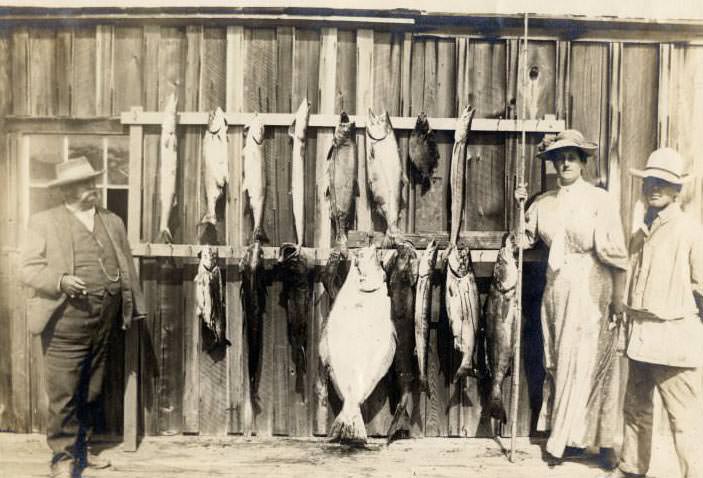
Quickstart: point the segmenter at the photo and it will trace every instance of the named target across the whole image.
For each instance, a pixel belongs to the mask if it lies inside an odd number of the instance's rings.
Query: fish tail
[[[255,228],[252,234],[252,237],[254,241],[265,242],[269,241],[269,240],[265,232],[261,226]]]
[[[203,217],[200,222],[201,225],[209,224],[216,225],[217,223],[217,219],[215,214],[213,213],[206,213]]]
[[[468,376],[472,374],[473,369],[471,363],[471,357],[466,354],[462,360],[461,364],[456,372],[453,382],[455,383]]]
[[[163,229],[162,229],[160,233],[160,239],[163,243],[167,243],[169,244],[173,243],[173,237],[171,232],[169,228],[167,227]]]
[[[331,427],[328,436],[329,440],[333,442],[339,442],[344,444],[359,445],[364,445],[367,440],[367,434],[360,407],[357,404],[349,405],[345,402],[344,406],[336,418]]]
[[[493,387],[488,402],[487,407],[487,414],[492,418],[499,420],[503,423],[507,423],[507,415],[504,404],[503,405],[502,395],[500,387]]]
[[[408,395],[404,394],[401,400],[398,404],[387,433],[387,445],[398,439],[408,437],[410,433],[410,416],[407,409]]]

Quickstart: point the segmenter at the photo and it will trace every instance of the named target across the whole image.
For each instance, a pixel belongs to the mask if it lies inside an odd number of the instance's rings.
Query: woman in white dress
[[[538,157],[553,161],[558,177],[558,187],[537,197],[526,213],[526,246],[530,247],[540,240],[549,248],[547,275],[541,310],[542,333],[544,341],[545,395],[538,428],[551,431],[546,445],[547,461],[551,466],[560,463],[567,447],[578,449],[599,446],[604,468],[613,468],[617,463],[615,441],[620,429],[619,374],[615,351],[617,340],[616,324],[623,311],[623,298],[627,253],[617,203],[605,190],[594,186],[581,177],[588,158],[597,150],[597,145],[585,141],[581,133],[575,130],[566,130],[546,145]],[[515,192],[517,198],[525,198],[527,193],[522,188]]]

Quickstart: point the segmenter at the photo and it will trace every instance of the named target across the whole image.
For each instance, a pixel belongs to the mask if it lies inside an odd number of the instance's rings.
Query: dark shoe
[[[563,458],[554,456],[545,450],[543,450],[542,453],[542,459],[547,465],[550,469],[563,463]]]
[[[613,448],[600,448],[600,454],[598,460],[601,466],[605,470],[614,470],[617,466],[619,462],[618,456]]]
[[[85,464],[87,468],[100,469],[107,468],[111,466],[111,462],[107,458],[103,458],[98,455],[92,453],[92,452],[88,451],[86,458],[86,462]]]
[[[80,478],[80,472],[75,468],[73,460],[62,460],[52,464],[51,463],[49,477],[52,478]]]

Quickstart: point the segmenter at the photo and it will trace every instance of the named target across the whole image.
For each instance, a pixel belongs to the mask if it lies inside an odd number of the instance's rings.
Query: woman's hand
[[[525,184],[520,184],[522,185],[517,185],[514,192],[514,198],[519,202],[523,201],[522,202],[526,201],[528,197],[528,193],[527,188]]]

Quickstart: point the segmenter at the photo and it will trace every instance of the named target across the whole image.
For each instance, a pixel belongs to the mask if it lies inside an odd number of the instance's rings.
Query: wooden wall
[[[538,119],[552,113],[600,144],[599,160],[589,164],[589,178],[613,191],[614,208],[619,203],[627,231],[640,186],[627,174],[630,167],[643,165],[649,152],[661,143],[680,148],[694,172],[703,173],[703,162],[694,154],[702,146],[697,132],[703,124],[703,47],[611,41],[542,40],[530,43],[528,65],[533,71],[527,86],[518,85],[522,62],[516,39],[438,36],[365,29],[219,26],[162,26],[152,22],[142,26],[100,25],[53,28],[13,28],[0,32],[0,124],[1,159],[0,341],[0,358],[0,430],[42,431],[46,423],[39,344],[26,333],[21,289],[15,278],[23,209],[19,136],[36,123],[68,131],[139,106],[150,112],[161,108],[167,95],[175,91],[182,111],[208,111],[219,105],[229,111],[292,112],[305,96],[312,102],[312,113],[365,113],[368,107],[387,110],[393,115],[453,116],[468,101],[477,107],[477,117],[515,117],[510,104],[526,95],[528,117]],[[217,434],[246,432],[244,399],[248,386],[239,302],[239,273],[235,263],[226,266],[229,339],[234,343],[225,353],[208,354],[199,347],[200,326],[193,312],[194,259],[143,260],[141,274],[150,314],[141,326],[140,369],[141,423],[145,434]],[[320,321],[329,307],[318,283],[309,328],[310,350],[303,394],[295,389],[295,372],[288,343],[285,311],[279,304],[280,283],[273,280],[268,290],[260,390],[264,403],[253,430],[260,435],[307,435],[326,432],[339,402],[314,392],[319,389],[317,347]],[[482,414],[477,380],[469,378],[466,388],[449,384],[455,365],[439,284],[434,291],[429,367],[432,395],[416,394],[415,426],[429,436],[474,436],[492,433]],[[469,230],[504,230],[512,223],[513,166],[518,149],[517,136],[486,132],[470,136],[465,228]],[[265,145],[268,187],[264,225],[272,246],[294,239],[289,193],[291,147],[285,127],[267,128]],[[200,178],[201,127],[179,127],[179,173],[174,225],[176,242],[197,243],[197,225],[204,211],[205,197]],[[404,225],[411,232],[446,230],[451,134],[439,133],[441,159],[430,191],[424,195],[411,190]],[[327,247],[326,205],[319,188],[331,134],[310,129],[308,133],[306,157],[306,245]],[[520,413],[520,431],[530,432],[530,397],[534,408],[540,400],[539,297],[531,288],[526,295],[526,378]],[[241,200],[241,127],[229,130],[231,181],[226,218],[217,231],[233,247],[247,244],[251,225]],[[156,181],[158,174],[158,129],[145,128],[144,145],[141,240],[156,241],[160,214]],[[370,434],[384,434],[396,399],[391,374],[374,393],[365,412]],[[106,431],[121,431],[122,349],[117,347],[111,366],[106,413]],[[533,156],[539,136],[529,135],[526,177],[534,194],[553,184],[553,173]],[[357,228],[366,230],[379,222],[368,206],[361,161]],[[701,213],[700,180],[690,189],[688,209]],[[481,287],[486,288],[493,264],[477,264]],[[527,268],[529,283],[539,283],[539,263]],[[407,151],[407,132],[399,134],[400,151]],[[363,159],[364,145],[359,134],[359,155]]]

